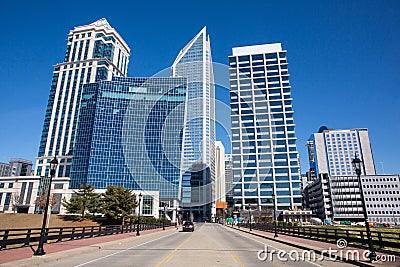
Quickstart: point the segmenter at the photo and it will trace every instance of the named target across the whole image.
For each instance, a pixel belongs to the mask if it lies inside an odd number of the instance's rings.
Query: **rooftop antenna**
[[[384,162],[380,162],[382,170],[382,174],[385,174],[384,167]]]

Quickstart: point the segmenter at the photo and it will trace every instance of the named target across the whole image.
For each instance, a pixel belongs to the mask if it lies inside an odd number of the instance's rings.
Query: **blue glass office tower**
[[[188,90],[186,102],[185,123],[183,143],[183,158],[181,164],[181,173],[182,181],[187,183],[181,186],[184,188],[183,197],[186,206],[197,206],[196,210],[200,213],[205,214],[209,214],[210,201],[212,201],[210,197],[199,197],[199,195],[211,196],[213,189],[213,183],[215,179],[215,95],[214,78],[210,43],[210,39],[206,32],[205,26],[179,53],[172,66],[172,73],[173,77],[185,77],[188,81]],[[204,173],[208,173],[202,183],[201,187],[193,188],[193,183],[187,182],[187,175],[192,172],[194,176],[198,176],[199,170],[199,166],[204,166]],[[199,202],[199,198],[204,200]]]
[[[232,126],[232,152],[234,183],[234,202],[236,207],[247,207],[252,205],[262,209],[272,209],[274,201],[278,210],[288,209],[297,206],[301,206],[302,201],[300,189],[300,169],[296,142],[294,118],[286,52],[282,48],[280,43],[233,48],[233,55],[229,57],[231,118]],[[271,197],[274,193],[276,198]]]
[[[84,85],[80,109],[79,121],[76,136],[71,174],[71,188],[79,188],[79,184],[91,184],[97,189],[105,189],[109,184],[116,185],[121,185],[128,189],[159,191],[161,200],[177,199],[179,194],[180,170],[187,83],[186,78],[131,78],[113,77],[112,81],[101,81]]]
[[[102,80],[110,80],[112,76],[126,76],[130,53],[130,49],[123,39],[113,27],[103,18],[87,25],[79,26],[70,31],[67,37],[66,51],[63,62],[55,65],[50,90],[36,164],[36,176],[48,176],[49,172],[49,163],[54,156],[57,156],[59,163],[57,176],[62,177],[69,177],[70,173],[71,165],[79,107],[82,93],[82,85]]]

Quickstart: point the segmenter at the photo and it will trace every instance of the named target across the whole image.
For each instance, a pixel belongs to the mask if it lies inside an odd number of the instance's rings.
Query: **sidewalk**
[[[400,266],[400,257],[393,254],[377,252],[377,256],[378,255],[382,257],[382,261],[378,262],[371,263],[364,259],[363,254],[365,250],[360,248],[348,246],[344,246],[343,248],[339,248],[337,244],[291,236],[282,234],[278,234],[278,238],[274,238],[274,232],[266,232],[254,229],[250,232],[248,228],[234,226],[233,229],[249,233],[264,238],[278,242],[304,250],[313,250],[317,254],[323,255],[338,260],[361,266]],[[359,255],[359,260],[354,260],[357,259],[355,255]],[[230,225],[226,227],[232,228]]]
[[[45,256],[33,256],[33,252],[38,246],[15,248],[17,249],[0,250],[0,266],[14,266],[14,262],[17,261],[27,259],[36,258],[38,266],[42,262],[47,262],[46,255],[50,255],[59,252],[64,251],[67,253],[63,253],[55,260],[59,260],[62,258],[66,258],[72,255],[80,254],[84,253],[88,251],[100,250],[110,242],[115,241],[119,241],[123,242],[123,239],[131,238],[136,236],[136,232],[129,232],[131,233],[117,234],[111,235],[92,238],[88,238],[48,244],[44,244]],[[159,229],[146,230],[139,232],[143,235],[149,234],[161,231],[163,231],[162,228],[157,228]],[[166,230],[176,229],[175,226],[167,226]]]

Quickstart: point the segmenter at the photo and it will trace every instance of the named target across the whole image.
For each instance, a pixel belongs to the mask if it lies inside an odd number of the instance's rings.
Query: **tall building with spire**
[[[212,185],[215,178],[215,95],[214,78],[210,43],[210,39],[206,32],[205,26],[179,53],[172,66],[172,73],[173,77],[182,77],[187,78],[188,84],[188,91],[186,97],[185,125],[183,133],[183,149],[181,165],[181,178],[187,173],[191,172],[194,165],[198,176],[199,171],[198,166],[204,166],[204,181],[198,194],[212,196]],[[205,216],[208,216],[204,207],[210,201],[210,197],[205,197],[203,201],[196,201],[196,205],[203,206],[199,212]],[[193,193],[192,187],[183,185],[182,194],[191,195],[192,201],[195,197]],[[191,201],[183,195],[183,199],[187,199],[189,207]]]
[[[49,170],[49,162],[55,155],[59,160],[59,165],[58,176],[68,176],[71,168],[78,114],[82,91],[82,85],[95,82],[102,80],[111,80],[112,76],[126,76],[130,53],[130,49],[123,39],[114,28],[113,29],[104,17],[90,24],[82,26],[78,26],[69,32],[67,39],[67,46],[65,54],[64,61],[55,65],[51,85],[49,96],[36,164],[36,175],[41,176],[48,176]]]

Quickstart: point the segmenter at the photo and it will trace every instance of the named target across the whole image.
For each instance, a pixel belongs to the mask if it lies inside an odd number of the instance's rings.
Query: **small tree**
[[[41,193],[36,199],[34,203],[40,207],[42,211],[45,208],[47,199],[47,193]],[[49,202],[49,206],[52,207],[57,204],[57,199],[55,195],[56,194],[51,194],[50,197]]]
[[[106,192],[102,194],[101,203],[101,210],[104,215],[109,219],[114,220],[121,220],[123,224],[124,218],[130,214],[133,209],[137,207],[136,197],[130,189],[126,189],[122,186],[118,186],[108,185]]]
[[[16,213],[18,209],[20,199],[20,195],[19,194],[15,192],[14,194],[13,192],[12,198],[11,200],[14,213]]]
[[[81,183],[79,191],[74,191],[75,196],[70,199],[70,201],[63,201],[62,205],[66,208],[69,213],[77,213],[81,214],[81,217],[85,217],[86,212],[88,211],[93,214],[98,211],[99,203],[99,194],[95,193],[94,187],[90,184],[86,185],[82,184]]]

